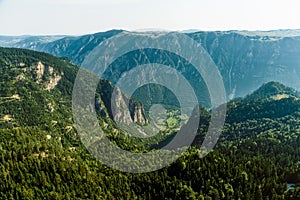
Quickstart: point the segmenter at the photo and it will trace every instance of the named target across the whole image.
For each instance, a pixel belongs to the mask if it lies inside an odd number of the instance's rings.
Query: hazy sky
[[[194,0],[0,0],[0,35],[46,34],[80,34],[97,32],[112,29],[124,29],[128,30],[147,29],[156,29],[179,30],[191,29],[210,30],[263,30],[291,28],[296,29],[300,28],[300,5],[299,0]]]

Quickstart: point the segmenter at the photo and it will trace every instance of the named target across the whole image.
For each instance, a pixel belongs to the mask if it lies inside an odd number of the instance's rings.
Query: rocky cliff
[[[0,103],[0,126],[6,127],[24,125],[38,125],[43,123],[39,119],[47,120],[46,124],[53,126],[53,121],[59,121],[58,118],[63,119],[68,121],[68,126],[72,125],[71,116],[72,118],[71,102],[71,98],[73,86],[77,72],[79,68],[73,65],[48,54],[35,52],[21,49],[14,49],[0,48],[0,78],[1,92]],[[110,98],[114,88],[108,81],[100,81],[98,91],[97,107],[101,113],[103,118],[110,117],[114,120],[128,122],[132,122],[145,124],[147,120],[144,114],[144,110],[141,104],[128,98],[123,94],[114,102]],[[112,117],[111,102],[117,105],[116,118]],[[130,102],[130,108],[126,110],[123,106],[125,102]]]

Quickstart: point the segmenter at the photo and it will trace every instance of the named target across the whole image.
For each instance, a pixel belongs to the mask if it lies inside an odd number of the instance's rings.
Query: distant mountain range
[[[223,78],[229,100],[235,97],[244,96],[252,92],[264,83],[271,81],[277,81],[296,89],[300,89],[300,61],[299,57],[300,53],[300,30],[251,31],[216,31],[208,32],[202,31],[194,32],[194,30],[185,33],[197,42],[199,42],[210,55],[219,69]],[[80,66],[88,54],[103,41],[124,31],[122,30],[113,30],[105,32],[80,36],[28,36],[16,37],[0,36],[0,46],[23,48],[45,52],[61,57],[67,57],[74,63]],[[119,63],[118,73],[124,71],[123,67],[124,63]],[[200,81],[199,91],[204,91],[206,89]],[[165,60],[155,60],[158,62],[165,62]],[[147,52],[153,54],[158,52]],[[148,34],[155,34],[153,31]]]

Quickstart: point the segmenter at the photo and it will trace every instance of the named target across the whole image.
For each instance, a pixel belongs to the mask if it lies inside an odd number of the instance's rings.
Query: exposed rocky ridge
[[[109,82],[105,81],[101,84],[101,88],[99,92],[101,98],[97,98],[97,105],[98,109],[103,110],[103,107],[107,107],[108,113],[102,112],[102,116],[106,117],[108,116],[112,119],[118,123],[123,123],[128,124],[133,123],[146,124],[148,121],[144,111],[143,105],[138,102],[131,99],[121,92],[120,89],[113,86],[112,86]],[[103,106],[102,105],[101,107],[101,103],[103,103]]]

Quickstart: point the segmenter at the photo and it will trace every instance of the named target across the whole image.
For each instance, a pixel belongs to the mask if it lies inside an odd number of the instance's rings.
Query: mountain
[[[300,120],[299,122],[300,112],[300,105],[299,92],[278,82],[270,82],[263,85],[251,94],[243,98],[234,99],[227,104],[227,108],[228,108],[226,120],[223,136],[228,140],[249,137],[255,137],[258,135],[270,134],[270,132],[277,133],[272,137],[277,138],[278,142],[283,142],[289,140],[296,140],[299,136]]]
[[[297,59],[300,49],[300,40],[299,36],[291,36],[282,34],[278,36],[274,36],[276,32],[267,32],[263,35],[258,33],[246,34],[242,32],[200,32],[189,35],[197,41],[199,41],[202,45],[209,53],[218,67],[223,77],[227,91],[232,96],[243,96],[252,92],[265,83],[271,81],[277,81],[294,88],[299,89],[299,81],[298,77],[299,71],[299,59]]]
[[[45,129],[51,129],[57,127],[63,127],[67,129],[73,128],[72,114],[71,107],[71,102],[73,86],[79,67],[48,54],[21,49],[16,49],[0,48],[0,88],[0,128],[10,128],[22,126],[40,126]],[[119,110],[118,116],[114,118],[112,112],[110,98],[114,88],[108,81],[100,81],[95,98],[96,100],[100,115],[108,122],[112,123],[113,120],[121,121],[125,123],[134,122],[144,124],[147,122],[142,105],[137,102],[130,99],[123,94],[116,101],[117,104],[124,104],[128,101],[131,106],[129,111],[123,110]],[[111,121],[107,120],[110,116]]]
[[[65,37],[67,37],[62,35],[60,37],[59,35],[53,36],[28,36],[24,35],[26,36],[0,36],[0,46],[6,47],[10,47],[17,46],[20,48],[24,48],[31,49],[37,48],[37,46],[43,44],[51,42],[56,41]]]
[[[270,81],[272,82],[269,82],[264,84],[251,94],[246,96],[246,99],[258,99],[272,98],[275,100],[279,100],[285,98],[292,97],[299,98],[299,92],[296,90],[290,87],[288,87],[278,82]]]
[[[135,174],[117,171],[108,167],[93,157],[83,145],[73,125],[71,95],[75,78],[79,68],[66,59],[61,59],[48,54],[21,49],[0,48],[0,176],[0,199],[192,199],[299,199],[299,188],[289,189],[288,184],[299,184],[300,136],[300,121],[298,92],[277,82],[266,83],[253,93],[244,98],[234,99],[228,103],[228,116],[219,143],[215,149],[203,158],[204,150],[197,149],[210,121],[210,112],[204,107],[200,107],[201,118],[199,132],[193,146],[176,161],[162,169],[147,173]],[[110,97],[114,88],[110,82],[101,80],[97,88],[95,97],[99,123],[104,129],[110,140],[121,148],[135,153],[153,151],[146,148],[149,141],[137,140],[119,129],[111,115],[110,104]],[[143,105],[123,94],[119,100],[120,105],[129,100],[133,108],[130,113],[121,113],[121,120],[133,120],[132,115],[136,116],[143,111]],[[173,127],[177,112],[173,109],[166,121]],[[141,118],[135,122],[144,123],[147,118]],[[160,162],[161,157],[155,157],[156,161]],[[119,155],[115,154],[116,159],[122,159]],[[151,167],[149,162],[144,165]]]
[[[288,115],[292,115],[299,112],[300,103],[299,98],[299,92],[289,87],[287,87],[280,83],[276,82],[270,82],[263,85],[258,89],[251,94],[246,96],[245,98],[232,100],[228,103],[227,122],[239,122],[247,120],[268,118],[273,119],[279,118]]]
[[[75,64],[80,65],[83,61],[86,55],[94,48],[106,39],[111,37],[123,31],[120,30],[112,30],[107,32],[93,34],[81,36],[28,36],[12,37],[8,37],[0,36],[0,46],[7,47],[12,47],[29,49],[49,53],[56,56],[63,57],[67,57],[71,59]]]
[[[233,99],[235,97],[244,96],[252,92],[265,83],[271,81],[277,81],[296,89],[300,89],[299,80],[299,68],[300,62],[298,58],[300,51],[300,37],[299,30],[276,30],[272,31],[222,31],[206,32],[202,31],[198,32],[186,33],[189,36],[202,45],[204,49],[208,52],[220,70],[225,86],[226,91],[229,99]],[[111,30],[111,31],[82,36],[70,37],[66,37],[48,42],[40,42],[37,38],[34,43],[31,40],[36,37],[14,38],[14,37],[8,39],[13,42],[0,43],[0,45],[4,46],[28,48],[34,50],[46,52],[61,57],[67,57],[73,61],[76,65],[81,65],[86,56],[97,46],[106,39],[115,36],[123,30]],[[164,52],[154,51],[149,51],[146,56],[153,57],[159,53],[163,55],[154,61],[161,63],[168,64],[165,59],[169,55]],[[115,74],[117,74],[125,70],[122,66],[129,64],[134,64],[131,62],[123,63],[119,61]],[[201,91],[206,91],[205,84],[197,79]],[[198,98],[205,98],[201,103],[206,102],[207,94],[201,95],[199,91]],[[137,58],[136,63],[143,63],[143,57]],[[179,59],[173,55],[169,59],[174,62]],[[130,54],[133,61],[134,59],[134,54]],[[189,78],[193,80],[197,80],[193,77]],[[156,33],[150,32],[147,35]],[[18,42],[13,41],[18,40]]]
[[[218,143],[221,145],[225,142],[243,140],[246,138],[252,138],[253,142],[257,141],[257,136],[272,132],[273,133],[281,133],[273,137],[279,141],[284,142],[296,140],[299,136],[300,126],[300,103],[299,92],[278,82],[268,82],[252,93],[243,98],[237,98],[230,101],[227,104],[226,120]],[[210,111],[200,106],[200,115],[201,121],[200,121],[198,133],[194,141],[193,145],[200,147],[206,134],[211,119],[211,115]]]

